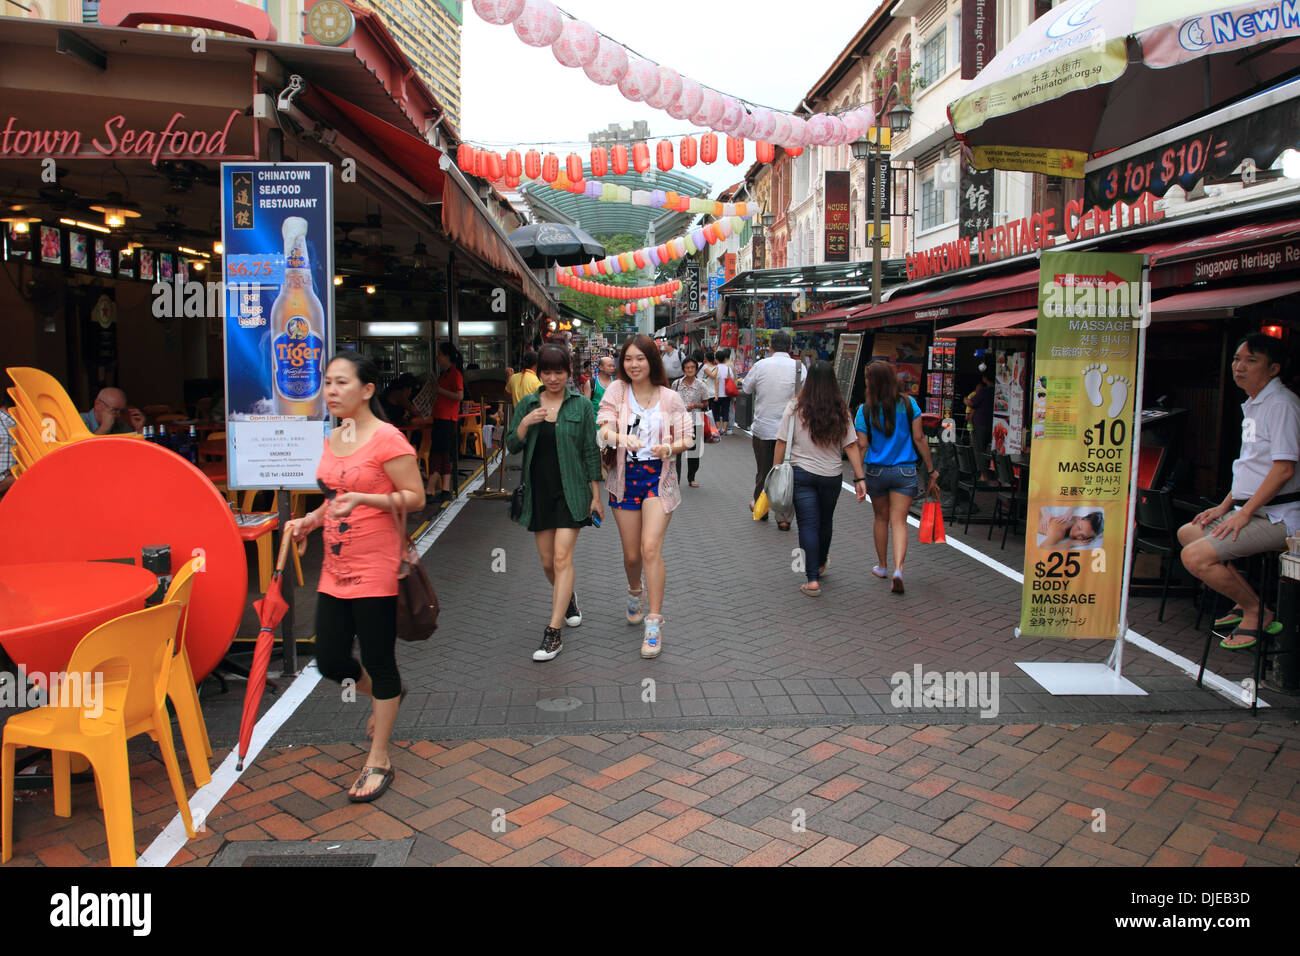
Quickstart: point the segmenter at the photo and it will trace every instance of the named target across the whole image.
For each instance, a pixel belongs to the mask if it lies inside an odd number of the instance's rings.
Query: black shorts
[[[431,447],[431,455],[452,455],[457,445],[457,421],[451,420],[435,419],[432,424]]]

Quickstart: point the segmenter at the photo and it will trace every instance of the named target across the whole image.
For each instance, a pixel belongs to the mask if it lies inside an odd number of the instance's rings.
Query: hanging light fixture
[[[88,207],[93,211],[101,213],[104,217],[104,225],[111,229],[123,227],[129,218],[139,218],[141,214],[138,204],[125,200],[121,193],[115,192],[109,192],[105,201],[99,205],[93,205]]]
[[[31,224],[39,222],[39,218],[19,215],[16,214],[0,218],[0,222],[8,223],[12,232],[16,235],[23,235],[29,233]]]
[[[224,245],[219,239],[213,243],[213,254],[219,256],[224,255]]]
[[[412,257],[412,264],[415,269],[423,269],[428,268],[428,250],[418,233],[417,236],[417,242],[413,250]]]

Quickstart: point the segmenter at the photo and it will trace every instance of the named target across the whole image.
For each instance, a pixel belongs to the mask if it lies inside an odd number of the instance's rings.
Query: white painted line
[[[494,456],[485,468],[480,469],[477,475],[473,478],[453,501],[434,519],[433,523],[416,545],[416,550],[422,559],[432,545],[454,518],[467,504],[469,500],[467,496],[472,492],[486,486],[487,481],[495,471],[499,462],[504,461],[504,456]]]

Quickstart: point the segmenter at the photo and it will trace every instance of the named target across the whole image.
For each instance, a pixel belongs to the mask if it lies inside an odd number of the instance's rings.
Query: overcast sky
[[[713,88],[760,105],[792,111],[878,6],[878,2],[742,0],[659,0],[633,3],[626,0],[565,0],[556,6],[638,53]],[[589,80],[582,70],[562,67],[549,48],[533,48],[520,41],[511,26],[495,26],[479,18],[466,0],[462,45],[462,114],[460,128],[463,139],[504,153],[512,144],[553,144],[561,159],[574,148],[587,160],[587,135],[614,123],[629,127],[634,120],[646,120],[655,139],[706,131],[623,97],[616,87],[603,87]],[[712,181],[711,195],[740,180],[753,159],[752,143],[743,165],[733,166],[725,160],[725,145],[720,143],[720,158],[710,166],[699,163],[687,172]]]

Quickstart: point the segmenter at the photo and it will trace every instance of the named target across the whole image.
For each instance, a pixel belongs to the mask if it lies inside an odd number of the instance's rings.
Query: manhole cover
[[[582,700],[572,697],[558,697],[542,699],[537,701],[536,706],[539,709],[550,712],[565,712],[574,710],[584,705]]]
[[[218,867],[400,867],[407,863],[414,839],[399,840],[317,841],[248,841],[228,843],[217,853],[210,865]]]

